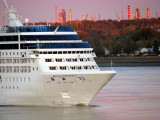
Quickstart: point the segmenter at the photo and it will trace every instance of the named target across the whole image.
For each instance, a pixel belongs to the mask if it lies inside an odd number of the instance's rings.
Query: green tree
[[[102,40],[98,40],[93,44],[95,45],[94,49],[95,47],[95,52],[98,57],[104,56],[105,53],[103,47]]]
[[[123,46],[121,42],[117,41],[118,42],[115,42],[112,48],[113,49],[113,53],[116,54],[120,54],[122,50]]]
[[[130,43],[124,47],[124,52],[128,54],[134,53],[134,50],[135,52],[138,48],[139,47],[135,44],[137,43],[131,42],[133,43]]]
[[[139,49],[140,48],[144,48],[145,47],[145,43],[141,40],[137,41],[136,43]]]

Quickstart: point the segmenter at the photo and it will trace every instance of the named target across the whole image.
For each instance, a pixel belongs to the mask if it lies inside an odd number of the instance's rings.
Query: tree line
[[[160,29],[160,18],[156,19],[152,19],[148,20],[149,19],[133,20],[125,20],[118,22],[119,21],[108,20],[104,20],[93,22],[95,21],[77,21],[65,23],[64,25],[71,25],[78,33],[80,37],[83,41],[88,41],[94,49],[98,57],[99,56],[104,56],[104,48],[108,49],[110,52],[110,54],[118,54],[125,53],[129,54],[133,53],[141,48],[153,48],[156,55],[158,55],[158,46],[160,46],[160,32],[158,32],[158,29]]]

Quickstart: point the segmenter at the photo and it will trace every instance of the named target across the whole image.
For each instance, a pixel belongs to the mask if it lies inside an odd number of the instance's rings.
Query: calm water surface
[[[88,107],[0,107],[0,120],[142,120],[140,119],[147,120],[160,120],[160,67],[122,67],[113,69],[117,71],[117,74],[93,99]],[[103,70],[108,70],[111,68],[100,68]]]

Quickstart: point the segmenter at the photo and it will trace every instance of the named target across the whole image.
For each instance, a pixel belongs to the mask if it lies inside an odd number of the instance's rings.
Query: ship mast
[[[6,8],[8,12],[9,7],[8,9],[8,5],[6,1],[7,0],[3,0]]]
[[[9,8],[7,3],[6,0],[3,0],[6,8],[6,13],[8,13],[9,19],[9,25],[10,27],[14,27],[23,26],[22,22],[21,24],[20,18],[17,14],[17,10],[15,8],[14,9],[12,5],[11,8]]]

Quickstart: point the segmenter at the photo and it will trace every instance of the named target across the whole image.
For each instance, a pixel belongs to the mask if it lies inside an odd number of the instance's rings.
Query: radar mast
[[[9,8],[7,3],[6,0],[2,0],[4,1],[4,4],[6,8],[6,13],[8,13],[9,19],[9,25],[10,27],[14,27],[23,26],[23,24],[21,23],[19,15],[17,15],[17,11],[16,8],[13,7],[13,5],[11,5],[11,8]]]

